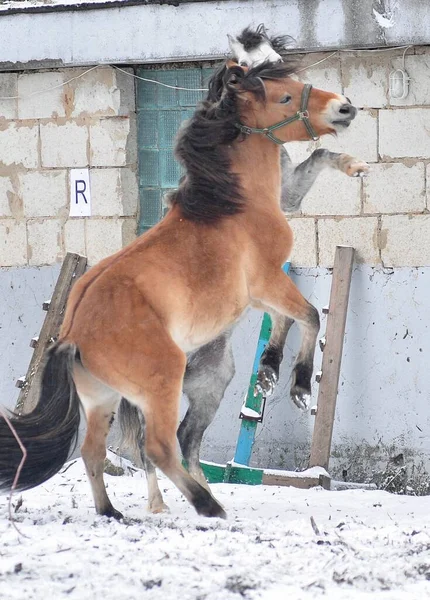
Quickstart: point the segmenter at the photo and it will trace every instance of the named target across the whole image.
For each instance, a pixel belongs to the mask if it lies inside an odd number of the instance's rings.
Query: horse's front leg
[[[324,168],[329,167],[340,171],[351,177],[364,176],[369,172],[369,165],[363,161],[358,160],[349,155],[345,154],[334,153],[324,149],[317,149],[304,161],[295,167],[286,151],[281,153],[282,186],[281,191],[281,207],[284,212],[291,213],[299,210],[303,199],[315,181],[318,175]]]
[[[299,408],[306,409],[311,392],[311,382],[313,370],[313,364],[316,342],[319,330],[319,315],[317,309],[313,306],[303,297],[289,277],[281,269],[266,279],[264,287],[259,292],[260,301],[255,303],[257,307],[266,306],[269,311],[274,310],[290,320],[289,326],[292,320],[296,320],[301,330],[301,346],[293,368],[291,389],[290,393],[293,401]]]
[[[261,393],[266,397],[270,396],[273,392],[276,384],[279,379],[279,373],[280,367],[283,357],[283,350],[288,333],[294,320],[281,314],[269,309],[268,311],[270,315],[272,323],[271,333],[269,341],[261,357],[258,370],[257,379],[255,386],[255,393]]]

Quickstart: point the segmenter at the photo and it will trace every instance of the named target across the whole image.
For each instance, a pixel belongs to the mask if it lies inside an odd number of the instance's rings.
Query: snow
[[[244,404],[241,409],[241,414],[245,417],[253,418],[254,419],[258,419],[261,417],[261,413],[254,410],[248,407]]]
[[[395,14],[398,9],[398,0],[386,0],[381,6],[381,0],[379,0],[380,7],[383,12],[380,12],[374,8],[372,10],[376,21],[381,28],[389,29],[395,25]]]
[[[127,516],[124,523],[95,516],[82,461],[78,459],[44,485],[22,494],[23,503],[14,514],[18,527],[27,537],[20,537],[8,520],[7,497],[0,499],[0,599],[5,600],[41,600],[67,598],[78,600],[101,598],[105,600],[237,600],[242,597],[251,600],[271,600],[328,598],[334,600],[380,599],[395,600],[428,597],[430,590],[430,549],[429,498],[397,496],[380,491],[354,490],[330,492],[317,488],[306,490],[284,487],[252,486],[218,484],[211,487],[228,512],[227,521],[200,518],[167,479],[161,478],[161,486],[171,514],[149,515],[145,513],[146,483],[142,471],[126,469],[127,476],[105,476],[110,496],[115,506]],[[319,535],[311,528],[311,516],[315,521]],[[15,496],[12,502],[16,508],[19,496]]]

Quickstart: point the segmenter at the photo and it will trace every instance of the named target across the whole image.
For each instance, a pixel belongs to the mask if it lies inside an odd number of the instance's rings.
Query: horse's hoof
[[[366,162],[362,161],[355,161],[347,166],[346,172],[348,176],[353,177],[365,177],[369,174],[370,168]]]
[[[119,521],[123,519],[123,514],[112,507],[110,507],[101,513],[103,517],[104,516],[108,518],[113,518]]]
[[[273,394],[274,389],[278,380],[278,376],[276,372],[269,365],[265,365],[259,369],[254,389],[254,396],[261,394],[267,398],[268,397]]]
[[[305,411],[309,410],[311,394],[302,389],[297,387],[291,390],[291,398],[294,403],[300,410]]]
[[[214,518],[218,518],[227,519],[227,514],[223,507],[217,503],[216,502],[217,506],[212,507],[207,511],[200,513],[207,517]]]
[[[163,502],[162,504],[154,506],[155,507],[149,506],[148,507],[147,511],[151,514],[171,513],[170,512],[170,508]]]

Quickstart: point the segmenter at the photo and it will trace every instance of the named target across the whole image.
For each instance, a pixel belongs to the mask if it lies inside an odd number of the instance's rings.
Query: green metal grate
[[[177,187],[181,172],[180,164],[174,159],[173,152],[175,137],[182,122],[192,116],[196,104],[204,97],[204,92],[172,89],[137,79],[138,146],[139,162],[139,184],[140,206],[139,234],[144,232],[157,223],[163,215],[162,197],[165,193]],[[150,70],[142,68],[138,70],[138,76],[175,86],[190,88],[205,88],[213,71],[211,68],[201,68],[166,70]]]

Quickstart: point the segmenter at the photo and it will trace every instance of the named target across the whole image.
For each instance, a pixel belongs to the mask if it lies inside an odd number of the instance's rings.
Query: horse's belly
[[[247,303],[240,303],[240,307],[237,306],[235,310],[226,315],[215,315],[211,318],[207,313],[203,318],[189,319],[171,325],[169,329],[172,338],[179,348],[187,353],[191,352],[208,343],[217,337],[227,329],[234,325],[241,317],[248,305]]]

